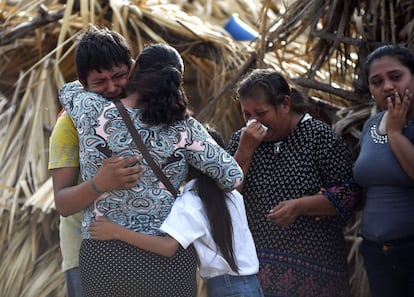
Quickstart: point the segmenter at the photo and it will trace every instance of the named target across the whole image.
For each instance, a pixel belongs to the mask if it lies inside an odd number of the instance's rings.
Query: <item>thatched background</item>
[[[64,282],[60,267],[60,256],[58,248],[58,217],[53,204],[52,186],[47,168],[49,135],[60,107],[56,97],[58,88],[66,81],[75,79],[73,56],[77,35],[90,22],[100,26],[107,26],[125,35],[136,55],[148,42],[166,42],[179,49],[186,63],[185,85],[195,114],[200,121],[212,123],[227,137],[243,123],[237,104],[233,99],[233,87],[240,76],[253,67],[270,66],[284,72],[310,99],[314,107],[314,114],[332,124],[357,153],[356,144],[363,121],[376,110],[366,93],[366,87],[359,79],[360,62],[373,47],[384,42],[402,43],[414,49],[413,21],[414,3],[410,0],[342,0],[308,1],[236,0],[116,1],[0,0],[0,237],[0,296],[50,296],[57,297],[64,296]],[[351,264],[353,296],[370,296],[358,249],[359,212],[347,230],[347,238],[350,247],[349,260]],[[236,42],[222,27],[225,22],[234,12],[260,33],[260,38],[252,42]]]

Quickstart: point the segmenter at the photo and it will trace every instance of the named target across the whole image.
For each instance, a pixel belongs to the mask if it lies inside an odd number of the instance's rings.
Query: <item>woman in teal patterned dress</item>
[[[332,130],[329,126],[306,113],[306,105],[302,96],[295,90],[290,88],[284,77],[274,70],[254,70],[239,84],[238,95],[245,121],[255,120],[233,134],[229,144],[229,150],[235,157],[245,174],[245,179],[242,189],[250,228],[256,244],[260,265],[259,277],[265,296],[322,297],[349,296],[349,287],[346,243],[344,238],[343,229],[359,199],[359,188],[353,181],[351,155],[345,144]]]
[[[123,120],[113,102],[109,101],[97,94],[84,91],[78,82],[65,84],[60,93],[60,101],[73,120],[78,131],[80,143],[80,167],[83,180],[91,180],[90,186],[102,193],[91,205],[78,205],[80,209],[85,207],[82,230],[83,236],[80,253],[81,282],[85,296],[109,296],[113,297],[142,296],[148,297],[153,296],[196,296],[196,280],[195,276],[197,259],[194,248],[180,249],[174,257],[162,257],[116,240],[104,241],[91,240],[87,229],[97,216],[104,216],[133,231],[162,236],[159,228],[169,213],[175,198],[158,179],[133,142]],[[217,182],[223,189],[231,190],[241,184],[243,177],[242,172],[235,159],[216,143],[201,124],[188,114],[186,97],[182,86],[183,62],[177,51],[168,45],[158,44],[145,48],[136,60],[126,91],[127,97],[122,100],[137,130],[154,159],[177,190],[187,176],[189,164],[207,174]],[[94,183],[94,177],[99,166],[110,156],[126,157],[137,156],[143,169],[139,183],[129,189],[117,191],[107,191],[105,184]]]

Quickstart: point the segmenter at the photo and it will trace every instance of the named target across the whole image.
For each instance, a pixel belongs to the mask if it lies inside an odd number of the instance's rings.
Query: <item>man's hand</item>
[[[112,157],[108,159],[104,160],[97,173],[93,180],[96,186],[99,190],[103,192],[115,190],[126,189],[136,186],[141,175],[142,167],[136,163],[139,161],[138,157],[134,156],[128,158],[116,157]]]

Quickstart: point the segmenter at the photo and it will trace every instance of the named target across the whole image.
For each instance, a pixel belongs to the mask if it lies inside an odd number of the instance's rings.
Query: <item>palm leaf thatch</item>
[[[160,1],[152,0],[109,1],[99,0],[0,0],[0,169],[0,292],[2,296],[64,296],[64,282],[60,267],[60,256],[58,250],[58,215],[54,209],[52,185],[47,169],[48,139],[60,106],[56,98],[58,89],[64,82],[75,79],[74,53],[77,37],[90,23],[120,32],[128,41],[135,56],[149,43],[160,42],[169,43],[180,51],[186,63],[185,86],[194,114],[200,121],[212,124],[227,137],[243,123],[237,102],[233,100],[235,83],[252,67],[272,67],[284,73],[307,95],[327,121],[334,124],[338,132],[353,143],[358,138],[361,124],[376,109],[366,95],[366,89],[359,71],[361,62],[373,46],[387,42],[402,43],[413,49],[413,3],[409,0],[337,1],[333,0],[305,1],[193,0]],[[350,245],[349,261],[353,268],[351,280],[354,296],[368,296],[367,284],[358,250],[359,213],[345,234]],[[234,12],[259,33],[259,38],[250,42],[237,42],[223,28],[224,23]]]
[[[412,35],[414,23],[413,17],[414,5],[411,0],[374,0],[368,1],[346,0],[342,1],[332,0],[320,0],[318,1],[292,1],[286,9],[286,12],[271,24],[276,26],[267,34],[268,44],[267,51],[274,51],[282,47],[289,47],[296,41],[306,39],[302,44],[303,46],[295,51],[298,56],[309,64],[308,70],[299,77],[292,77],[293,81],[300,85],[307,94],[343,107],[333,120],[337,132],[343,135],[349,135],[351,140],[357,140],[361,126],[368,116],[376,111],[374,104],[369,95],[367,85],[361,67],[367,55],[375,48],[383,44],[400,44],[414,50],[414,39]],[[367,110],[361,113],[361,109]]]

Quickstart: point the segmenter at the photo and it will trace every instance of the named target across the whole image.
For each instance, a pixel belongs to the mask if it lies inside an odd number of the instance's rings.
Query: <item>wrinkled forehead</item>
[[[101,67],[96,69],[92,69],[88,72],[88,76],[89,75],[93,73],[97,75],[104,75],[102,76],[113,75],[119,73],[128,72],[129,70],[129,66],[125,64],[121,64],[123,65],[113,65],[113,66],[108,68],[104,67]]]
[[[264,101],[269,102],[270,96],[269,92],[262,86],[258,85],[256,85],[249,89],[244,91],[244,92],[239,94],[239,98],[240,102],[241,102],[247,99],[249,100]]]

